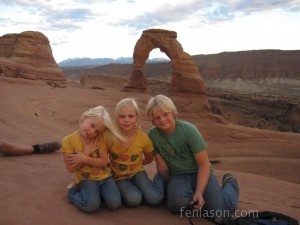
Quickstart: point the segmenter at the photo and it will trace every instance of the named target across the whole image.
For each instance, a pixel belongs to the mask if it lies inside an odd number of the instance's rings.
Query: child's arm
[[[168,179],[170,175],[169,168],[166,162],[163,157],[159,154],[155,154],[155,158],[157,170],[164,178]]]
[[[73,154],[67,153],[63,153],[63,155],[65,166],[68,171],[68,172],[72,173],[82,168],[83,168],[84,164],[84,163],[79,161],[75,161],[73,156],[75,155]]]
[[[99,150],[99,138],[95,138],[94,140],[87,144],[83,142],[84,144],[84,149],[83,153],[86,155],[89,155],[94,152]]]
[[[108,155],[107,151],[103,149],[104,150],[98,150],[99,152],[99,157],[91,157],[81,152],[78,152],[70,156],[70,160],[71,160],[77,164],[78,164],[82,163],[83,165],[86,164],[96,167],[100,168],[104,168],[107,167],[108,161]]]
[[[101,145],[101,139],[98,137],[88,144],[84,144],[84,154],[82,154],[81,159],[82,157],[82,162],[89,165],[100,168],[103,168],[107,167],[108,163],[108,153],[103,144],[103,142]],[[98,157],[90,157],[91,154],[96,151],[97,151],[98,155]]]
[[[144,157],[142,161],[142,164],[145,165],[149,164],[153,161],[154,157],[153,152],[144,152]]]

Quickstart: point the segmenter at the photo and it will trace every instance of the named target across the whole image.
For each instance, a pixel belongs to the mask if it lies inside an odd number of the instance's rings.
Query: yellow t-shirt
[[[95,167],[91,165],[86,164],[84,167],[74,173],[75,177],[75,182],[78,184],[80,181],[85,180],[101,180],[111,176],[111,171],[109,167],[103,168]],[[62,143],[62,152],[71,154],[75,152],[75,151],[79,152],[83,152],[84,150],[84,146],[81,140],[80,139],[79,133],[77,131],[63,138]],[[101,136],[100,139],[99,147],[99,151],[106,149],[105,141],[104,140],[103,136]],[[100,152],[96,151],[92,153],[91,152],[90,157],[95,157],[95,158],[99,157],[99,153]]]
[[[142,162],[143,158],[143,153],[149,153],[153,152],[153,145],[151,141],[147,135],[142,131],[138,128],[135,139],[131,145],[126,151],[122,151],[119,144],[114,144],[111,149],[109,154],[110,160],[110,165],[112,172],[113,177],[116,181],[118,180],[129,179],[134,176],[138,171],[144,171]]]

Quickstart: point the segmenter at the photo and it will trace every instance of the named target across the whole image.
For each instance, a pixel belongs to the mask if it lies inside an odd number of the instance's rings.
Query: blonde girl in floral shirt
[[[111,171],[108,165],[108,150],[114,142],[116,138],[122,139],[122,138],[110,117],[108,113],[102,105],[88,110],[82,114],[79,129],[71,134],[63,138],[62,144],[62,148],[65,165],[67,169],[70,173],[74,173],[75,177],[75,185],[68,186],[68,198],[70,202],[83,211],[88,212],[96,211],[100,207],[102,199],[108,208],[113,209],[120,207],[122,203],[119,190],[111,176]]]
[[[122,199],[124,204],[129,207],[133,207],[139,205],[144,200],[147,204],[156,205],[160,203],[163,199],[163,192],[158,188],[156,186],[162,187],[162,185],[157,185],[150,180],[143,166],[152,162],[154,157],[153,154],[153,146],[151,141],[145,133],[141,130],[139,125],[141,117],[140,110],[135,100],[131,98],[127,98],[120,101],[115,108],[114,119],[116,124],[125,140],[113,145],[109,153],[110,161],[110,166],[112,170],[113,177],[121,193]]]

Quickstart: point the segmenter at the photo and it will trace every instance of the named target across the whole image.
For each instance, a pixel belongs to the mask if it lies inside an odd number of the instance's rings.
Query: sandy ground
[[[220,163],[212,164],[220,181],[225,172],[230,171],[237,177],[240,187],[240,196],[237,216],[254,210],[265,211],[274,211],[286,214],[300,220],[300,134],[286,133],[255,129],[229,124],[220,124],[204,118],[199,118],[192,114],[182,113],[181,118],[196,124],[209,145],[208,152],[211,160],[216,160]],[[59,151],[48,155],[32,155],[13,157],[0,156],[0,174],[1,178],[0,207],[0,223],[6,225],[23,224],[55,224],[59,225],[96,224],[121,224],[136,225],[140,224],[151,225],[167,224],[178,225],[189,224],[188,218],[183,215],[174,215],[168,212],[163,202],[159,207],[151,207],[144,205],[132,209],[124,207],[113,211],[102,208],[95,213],[85,214],[67,202],[65,186],[73,180],[73,175],[68,173],[63,165],[62,153]],[[87,108],[102,104],[112,113],[115,105],[119,100],[125,97],[135,97],[143,111],[150,96],[144,93],[123,92],[121,84],[102,83],[103,89],[91,89],[81,87],[72,82],[68,82],[65,88],[54,88],[41,81],[37,81],[0,77],[0,139],[15,142],[30,144],[55,140],[59,141],[78,127],[78,119]],[[213,224],[207,220],[199,218],[193,218],[194,224]],[[145,168],[151,177],[155,172],[155,165],[153,163]],[[144,114],[143,130],[147,131],[150,125]]]

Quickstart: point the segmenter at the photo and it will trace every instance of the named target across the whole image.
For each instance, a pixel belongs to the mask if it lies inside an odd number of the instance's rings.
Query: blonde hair
[[[164,95],[156,95],[156,96],[151,98],[148,102],[147,106],[146,107],[146,112],[148,119],[152,121],[153,119],[153,111],[157,109],[157,108],[161,110],[162,112],[167,113],[171,112],[175,120],[177,119],[178,115],[178,113],[175,105],[172,100],[168,97]]]
[[[103,106],[97,106],[93,108],[91,108],[83,113],[79,121],[80,125],[86,118],[95,117],[97,117],[103,120],[103,125],[104,123],[105,128],[102,132],[107,148],[109,149],[117,139],[123,140],[124,139],[122,135],[120,134],[118,130],[115,126],[109,114],[105,109]]]
[[[118,123],[118,119],[122,109],[126,106],[132,106],[134,109],[136,113],[137,117],[137,125],[139,128],[141,121],[141,112],[139,107],[135,99],[133,98],[126,98],[121,100],[117,103],[117,104],[115,108],[114,114],[114,118],[115,124],[119,127]]]

